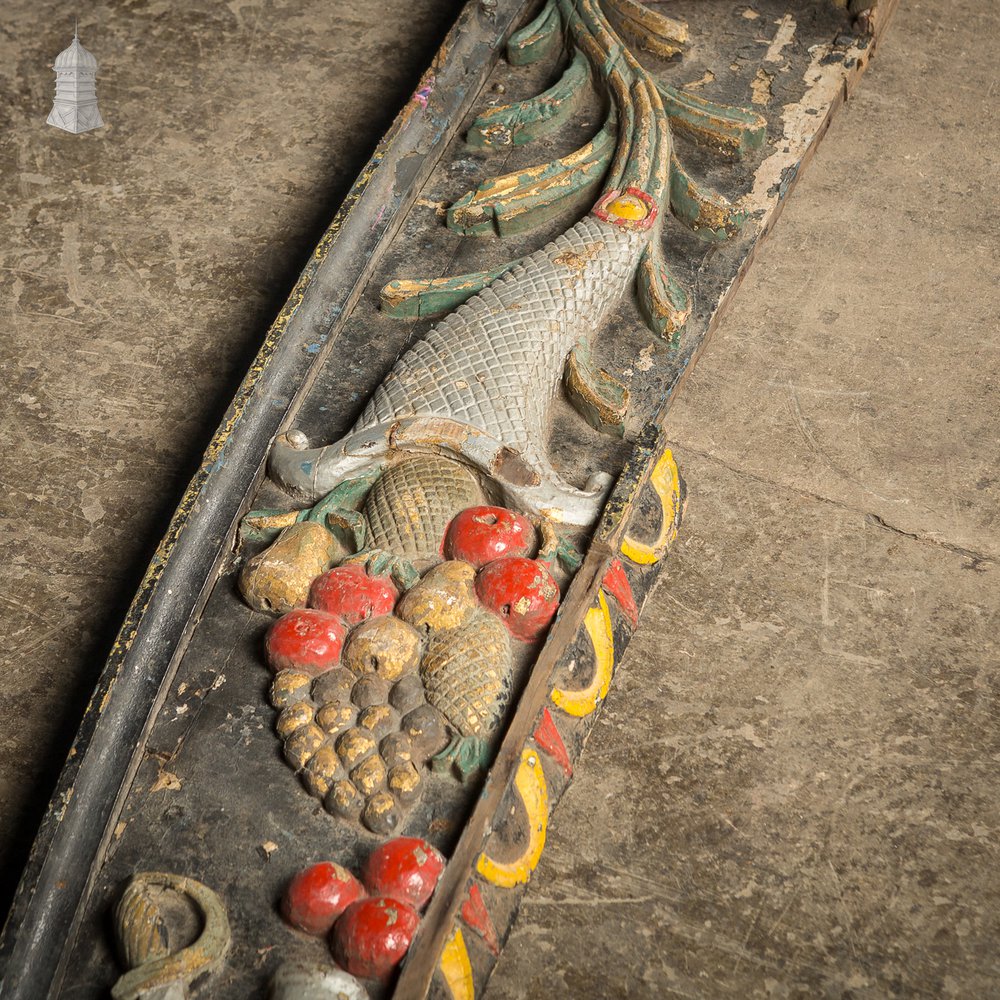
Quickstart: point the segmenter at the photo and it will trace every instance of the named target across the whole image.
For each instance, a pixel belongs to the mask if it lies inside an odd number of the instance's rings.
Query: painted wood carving
[[[666,409],[842,95],[860,77],[892,5],[855,11],[830,1],[794,15],[782,0],[757,5],[672,3],[661,11],[632,0],[483,0],[469,5],[300,280],[178,514],[109,664],[3,941],[10,996],[89,995],[159,996],[389,997],[473,997],[482,992],[542,853],[553,814],[680,523],[687,492],[663,432]],[[103,930],[113,910],[117,953]]]
[[[570,49],[560,81],[539,96],[494,108],[474,121],[465,138],[474,146],[524,145],[568,117],[591,77],[608,112],[598,152],[593,140],[577,154],[518,173],[489,179],[448,208],[447,225],[465,234],[536,226],[565,201],[593,200],[589,214],[541,249],[504,267],[502,274],[449,277],[450,302],[433,279],[386,287],[394,309],[432,288],[455,308],[395,363],[348,434],[333,444],[311,449],[300,430],[281,436],[270,451],[269,474],[292,495],[318,502],[247,567],[243,588],[251,607],[282,608],[307,601],[312,610],[292,610],[271,629],[267,649],[276,677],[271,693],[287,760],[330,812],[384,836],[397,829],[426,776],[453,768],[464,778],[491,763],[490,744],[511,701],[516,656],[523,671],[555,615],[569,574],[579,565],[575,535],[592,528],[606,501],[613,477],[597,470],[580,489],[563,480],[547,455],[551,406],[565,378],[568,397],[592,426],[621,434],[628,388],[588,362],[592,343],[608,313],[632,286],[654,333],[673,341],[690,315],[690,296],[663,262],[661,220],[667,211],[713,240],[737,233],[743,217],[726,198],[697,184],[672,150],[671,119],[682,121],[703,144],[749,152],[762,146],[767,125],[762,115],[660,90],[593,0],[551,1],[507,43],[510,63],[534,62],[566,35]],[[688,37],[687,24],[640,8],[623,7],[626,18],[640,11],[647,35],[663,54],[678,54]],[[249,514],[248,534],[280,518],[280,511]],[[290,602],[286,577],[276,567],[288,567],[302,579]],[[319,563],[299,549],[306,529]],[[343,558],[321,576],[315,572],[336,551]],[[272,589],[260,587],[265,566],[271,570]]]

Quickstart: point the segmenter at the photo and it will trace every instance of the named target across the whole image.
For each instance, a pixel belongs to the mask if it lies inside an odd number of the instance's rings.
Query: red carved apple
[[[337,616],[320,610],[308,609],[295,609],[277,620],[269,630],[265,644],[267,660],[272,670],[296,669],[311,675],[317,675],[335,666],[339,661],[347,630],[342,620]]]
[[[478,573],[475,585],[476,594],[483,605],[501,617],[514,637],[526,641],[533,641],[545,633],[555,616],[560,598],[559,587],[544,561],[515,557],[506,557],[490,563]]]
[[[388,576],[370,576],[361,564],[348,564],[336,567],[319,576],[313,583],[310,590],[309,603],[311,607],[338,615],[350,626],[372,617],[391,613],[398,596],[397,589]]]
[[[332,862],[320,862],[298,873],[289,883],[282,901],[282,914],[289,924],[311,935],[320,936],[327,934],[342,913],[352,904],[366,895],[364,888],[354,875],[342,867]]]
[[[506,556],[528,556],[535,542],[534,527],[527,518],[508,509],[492,506],[477,506],[462,511],[451,521],[446,535],[444,552],[447,558],[467,561],[478,568],[496,559]]]
[[[370,893],[393,898],[409,904],[419,911],[426,905],[434,891],[445,867],[445,859],[437,849],[424,840],[412,837],[400,837],[382,844],[371,853],[362,873],[362,880]]]
[[[334,957],[340,966],[353,975],[363,978],[386,979],[406,954],[420,920],[416,911],[405,902],[385,897],[362,899],[352,904],[335,924],[332,939]]]

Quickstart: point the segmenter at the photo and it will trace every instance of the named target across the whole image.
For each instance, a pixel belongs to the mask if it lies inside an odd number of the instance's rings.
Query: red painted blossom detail
[[[572,774],[572,767],[567,750],[548,708],[544,707],[539,722],[533,734],[535,741],[541,749],[556,761],[569,778]]]
[[[622,611],[634,627],[638,625],[638,610],[634,596],[624,568],[620,560],[616,558],[608,568],[601,585],[605,592],[614,597]]]
[[[460,912],[463,921],[482,938],[484,942],[493,955],[498,956],[500,952],[500,947],[497,932],[488,912],[477,882],[471,882],[468,895],[462,906]]]

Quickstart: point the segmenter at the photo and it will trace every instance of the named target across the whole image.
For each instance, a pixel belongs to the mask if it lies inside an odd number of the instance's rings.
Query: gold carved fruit
[[[342,552],[342,546],[326,528],[317,522],[303,521],[284,528],[272,544],[245,564],[239,576],[239,588],[245,600],[254,610],[277,614],[283,614],[297,607],[304,607],[307,602],[310,585],[314,578],[322,574]]]
[[[359,815],[364,804],[364,800],[351,781],[346,778],[342,778],[334,781],[324,801],[325,808],[332,813],[347,819],[355,818]]]
[[[433,568],[403,596],[397,608],[397,615],[415,627],[422,627],[433,630],[454,628],[464,624],[474,615],[478,607],[474,589],[476,570],[471,564],[461,561],[454,560],[444,562]]]
[[[377,737],[381,737],[390,731],[394,722],[394,713],[388,705],[372,705],[359,713],[357,722],[359,726],[368,730]]]
[[[351,690],[351,701],[360,709],[365,709],[371,706],[387,703],[389,691],[389,682],[375,674],[366,674],[357,681]]]
[[[313,721],[313,709],[307,702],[298,702],[287,707],[282,710],[276,723],[276,731],[279,737],[286,739],[299,729]]]
[[[355,708],[349,704],[338,702],[330,702],[323,705],[316,714],[316,722],[328,733],[335,735],[345,731],[353,725],[356,714]]]
[[[357,679],[352,672],[343,667],[337,667],[320,674],[312,684],[312,698],[319,703],[342,702],[350,701],[351,690]]]
[[[373,753],[377,747],[376,740],[369,731],[358,728],[353,728],[342,734],[337,740],[336,748],[341,759],[348,768],[353,767],[357,762]]]
[[[393,832],[399,825],[401,818],[400,811],[395,802],[392,795],[381,789],[370,797],[366,803],[362,817],[362,821],[367,828],[378,835],[385,836]]]
[[[343,653],[342,662],[357,675],[374,672],[390,681],[395,681],[404,674],[414,670],[418,662],[421,649],[421,639],[419,633],[410,625],[396,617],[385,616],[366,620],[352,631]]]
[[[270,697],[271,703],[275,708],[282,709],[301,702],[305,702],[309,699],[312,677],[299,671],[293,670],[282,670],[275,676],[271,686]]]
[[[322,745],[326,736],[321,729],[313,723],[309,723],[292,734],[284,743],[284,754],[289,764],[297,770],[303,768]]]
[[[425,701],[425,694],[422,680],[416,675],[406,675],[395,684],[389,694],[389,704],[398,710],[401,714],[405,714],[416,708]]]
[[[335,778],[342,773],[338,756],[330,746],[322,746],[309,761],[302,773],[303,780],[310,794],[318,798],[323,798],[328,794]]]
[[[403,805],[411,803],[417,796],[420,784],[420,775],[412,762],[406,762],[395,766],[388,772],[388,786],[390,790]]]
[[[413,757],[422,761],[444,749],[450,739],[445,719],[441,712],[432,706],[425,703],[404,717],[401,723],[401,732],[408,737]]]
[[[495,731],[510,700],[512,679],[512,658],[509,634],[503,622],[492,614],[480,612],[465,626],[431,635],[420,670],[428,702],[442,713],[449,723],[464,736],[488,737]]]
[[[386,769],[384,763],[378,755],[370,756],[351,772],[351,777],[358,790],[367,798],[371,797],[384,783],[386,776]]]
[[[409,738],[404,732],[394,732],[384,737],[380,745],[380,754],[388,767],[393,768],[398,765],[409,763],[412,759],[412,749]]]

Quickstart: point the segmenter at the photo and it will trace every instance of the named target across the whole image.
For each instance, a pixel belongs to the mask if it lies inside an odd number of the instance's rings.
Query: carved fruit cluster
[[[381,837],[392,833],[421,792],[425,762],[449,746],[448,755],[462,752],[468,767],[481,760],[485,742],[497,728],[510,697],[512,673],[511,637],[529,642],[543,635],[558,608],[559,590],[544,560],[528,558],[535,545],[535,529],[524,516],[499,507],[473,507],[458,514],[451,523],[440,548],[445,558],[401,595],[390,577],[369,572],[361,563],[345,563],[319,575],[309,587],[309,608],[296,608],[273,623],[266,640],[267,661],[275,672],[270,700],[279,713],[276,725],[288,763],[299,773],[307,789],[335,816],[358,821]]]
[[[384,836],[396,829],[405,811],[420,795],[422,764],[448,741],[443,718],[427,704],[417,670],[422,640],[414,628],[392,615],[383,615],[361,621],[349,634],[337,665],[328,667],[316,677],[294,665],[278,671],[271,686],[271,702],[280,712],[276,725],[288,763],[299,772],[307,791],[323,801],[326,810],[344,819],[359,820],[371,831]],[[273,628],[278,629],[286,619],[281,619]],[[305,613],[296,611],[285,618]]]
[[[420,912],[429,901],[444,870],[445,859],[432,845],[418,838],[401,837],[384,843],[373,851],[363,869],[360,881],[348,870],[330,861],[317,863],[296,874],[287,887],[281,903],[282,915],[291,926],[313,936],[327,936],[337,964],[353,976],[384,981],[394,970],[406,954],[420,921]]]
[[[504,508],[480,506],[465,510],[453,519],[446,534],[443,552],[450,558],[463,560],[476,568],[475,593],[482,606],[500,617],[513,637],[526,642],[535,641],[544,635],[556,614],[560,597],[559,588],[545,560],[528,558],[535,545],[535,531],[528,518]]]

